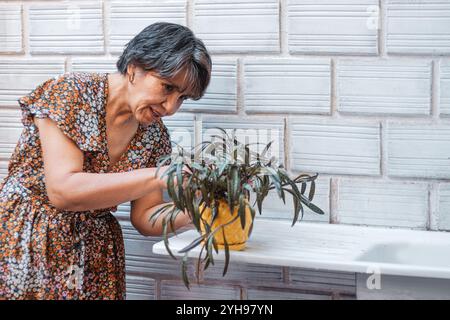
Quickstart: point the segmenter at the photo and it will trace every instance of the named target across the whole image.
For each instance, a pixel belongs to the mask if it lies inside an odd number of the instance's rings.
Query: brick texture
[[[9,159],[21,132],[20,113],[16,100],[47,79],[69,71],[100,72],[116,72],[115,64],[125,45],[138,32],[155,21],[167,21],[189,26],[212,52],[213,66],[211,84],[202,100],[185,102],[179,113],[164,120],[174,141],[188,148],[212,134],[214,126],[221,126],[252,142],[266,143],[273,140],[273,154],[294,174],[319,172],[314,201],[326,214],[320,217],[306,208],[304,220],[321,222],[450,231],[450,3],[446,0],[413,1],[409,0],[208,0],[127,1],[123,0],[69,1],[34,1],[18,0],[0,2],[0,179],[6,175]],[[227,275],[222,278],[220,262],[203,273],[201,282],[188,292],[181,282],[179,261],[152,253],[152,246],[160,237],[142,237],[129,222],[130,204],[124,203],[115,214],[121,223],[126,245],[128,299],[272,299],[355,299],[355,274],[248,264],[232,264]],[[256,219],[291,219],[293,207],[289,196],[285,205],[272,191],[263,206],[263,214]],[[191,276],[196,275],[195,261],[191,261],[188,271]]]

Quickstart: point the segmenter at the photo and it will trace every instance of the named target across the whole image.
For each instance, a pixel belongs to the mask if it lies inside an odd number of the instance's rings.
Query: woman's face
[[[128,82],[128,89],[129,103],[132,111],[137,121],[146,126],[157,120],[161,117],[173,115],[179,109],[183,102],[188,96],[183,92],[179,92],[186,86],[183,82],[184,78],[184,72],[179,72],[175,78],[167,80],[160,77],[157,73],[150,71],[146,71],[137,67],[130,70],[129,74],[135,74],[133,83]]]

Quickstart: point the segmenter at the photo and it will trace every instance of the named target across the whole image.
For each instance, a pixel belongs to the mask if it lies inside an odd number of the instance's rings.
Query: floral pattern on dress
[[[106,103],[109,91],[107,73],[94,73],[72,72],[48,79],[27,95],[18,100],[22,115],[23,130],[8,164],[8,173],[0,185],[0,297],[8,299],[125,299],[125,261],[123,237],[119,223],[111,213],[117,211],[117,206],[87,211],[69,211],[56,209],[50,202],[46,193],[42,154],[38,130],[33,121],[33,116],[52,119],[61,131],[74,142],[84,155],[83,171],[92,173],[123,172],[155,166],[158,157],[172,153],[169,133],[161,119],[146,127],[139,125],[138,130],[120,160],[109,169],[106,133]]]

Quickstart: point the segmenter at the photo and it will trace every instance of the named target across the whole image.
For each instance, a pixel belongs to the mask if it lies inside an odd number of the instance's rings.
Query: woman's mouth
[[[150,108],[151,114],[152,112],[153,117],[157,118],[157,119],[161,117],[162,116],[158,115],[160,114],[155,111],[154,110],[153,108]]]

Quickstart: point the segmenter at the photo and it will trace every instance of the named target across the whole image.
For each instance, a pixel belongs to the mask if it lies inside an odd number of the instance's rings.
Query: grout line
[[[247,288],[243,286],[239,286],[240,294],[240,300],[248,300],[248,290]]]
[[[430,230],[435,231],[439,230],[439,192],[440,184],[436,183],[430,183],[429,186],[428,209],[429,207],[428,214],[428,224],[427,229]]]
[[[244,74],[244,63],[242,59],[238,57],[236,64],[236,113],[243,116],[246,115],[245,108],[244,103],[245,105],[244,98],[244,89],[245,85]]]
[[[386,40],[387,34],[387,10],[386,5],[383,0],[379,0],[379,5],[378,9],[379,9],[378,13],[379,17],[378,24],[378,49],[379,57],[384,58],[386,58],[387,54]]]
[[[68,72],[72,72],[72,56],[68,56],[65,60],[64,64],[64,68],[66,73]]]
[[[337,69],[337,62],[334,58],[330,59],[330,112],[330,116],[333,118],[339,118],[340,116],[337,109],[338,99],[337,84],[338,86]]]
[[[30,57],[30,53],[29,32],[29,4],[23,3],[22,4],[22,42],[23,50],[26,56]]]
[[[384,178],[388,177],[387,176],[387,166],[388,162],[387,151],[387,139],[388,141],[387,132],[387,121],[384,120],[379,123],[380,136],[379,134],[380,140],[379,146],[380,150],[380,176]]]
[[[326,52],[294,53],[290,53],[282,55],[278,52],[251,52],[239,53],[235,52],[225,53],[218,53],[216,52],[211,55],[217,58],[256,58],[289,58],[308,59],[306,58],[315,59],[337,58],[346,59],[363,59],[372,60],[382,58],[400,59],[416,61],[419,60],[429,60],[434,57],[432,54],[418,54],[412,53],[408,54],[402,53],[392,53],[381,56],[377,54],[361,54],[356,53],[352,54]],[[450,53],[443,53],[438,55],[439,57],[450,58]]]
[[[282,267],[282,273],[283,279],[283,283],[285,283],[289,284],[290,282],[290,267]]]
[[[289,155],[291,154],[291,146],[290,148],[291,142],[291,133],[290,135],[291,129],[291,125],[289,117],[285,117],[287,118],[284,118],[284,160],[286,171],[289,172],[291,171],[291,160]]]
[[[330,191],[329,198],[330,216],[329,223],[333,224],[337,224],[339,223],[338,210],[338,192],[339,192],[338,188],[339,184],[337,178],[331,176],[330,181]]]
[[[154,295],[154,299],[157,300],[161,300],[161,292],[162,284],[160,279],[155,279]]]
[[[186,5],[186,26],[190,28],[193,32],[195,32],[194,27],[194,16],[195,12],[194,7],[194,1],[196,0],[185,1]]]
[[[432,62],[431,79],[431,86],[430,90],[431,90],[430,100],[431,108],[430,112],[432,117],[435,122],[439,121],[440,105],[440,60],[433,60]]]
[[[203,118],[201,114],[196,114],[194,117],[194,140],[192,146],[193,147],[197,145],[202,141],[203,123]],[[194,162],[199,162],[200,159],[194,159]]]
[[[288,17],[287,0],[280,0],[279,5],[279,38],[280,52],[280,56],[284,57],[285,56],[289,56],[288,35]]]
[[[106,0],[102,0],[102,11],[103,13],[102,18],[103,24],[102,24],[104,40],[104,51],[105,55],[110,56],[111,56],[110,49],[109,33],[110,29],[110,13],[111,5],[110,1]]]

